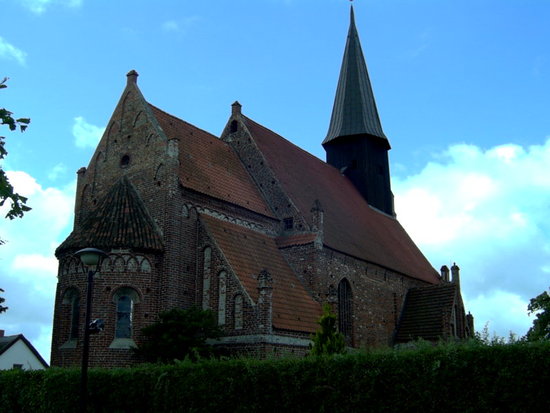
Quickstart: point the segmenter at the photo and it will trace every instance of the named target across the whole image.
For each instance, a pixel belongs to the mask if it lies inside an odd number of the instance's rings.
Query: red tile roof
[[[279,329],[308,332],[314,332],[318,326],[316,322],[322,313],[320,305],[308,293],[279,252],[274,239],[260,233],[205,215],[201,215],[201,220],[205,225],[208,232],[222,252],[231,268],[242,284],[254,302],[258,301],[258,274],[266,268],[273,278],[273,326]]]
[[[211,134],[150,105],[154,115],[162,129],[169,139],[177,139],[179,143],[179,152],[180,168],[179,177],[181,184],[185,187],[243,207],[261,214],[272,217],[272,213],[260,194],[248,173],[233,150],[227,144]]]
[[[355,188],[349,179],[340,174],[338,170],[303,150],[271,131],[248,118],[244,117],[245,123],[257,145],[287,194],[305,217],[311,218],[309,212],[316,199],[319,199],[324,211],[324,244],[328,247],[430,283],[439,283],[439,278],[437,273],[420,251],[397,220],[371,208]]]
[[[286,236],[282,236],[275,239],[276,243],[279,248],[283,248],[291,246],[304,245],[314,242],[318,234],[312,233],[302,233]]]

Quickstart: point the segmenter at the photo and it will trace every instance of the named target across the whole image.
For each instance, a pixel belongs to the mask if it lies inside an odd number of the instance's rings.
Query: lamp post
[[[80,258],[83,265],[87,267],[88,271],[87,278],[86,306],[84,330],[84,336],[82,357],[81,378],[80,399],[81,407],[80,411],[85,413],[87,405],[87,388],[89,351],[90,329],[90,322],[92,307],[92,299],[93,279],[94,275],[98,272],[101,267],[102,259],[108,255],[104,251],[94,248],[85,248],[76,252],[74,255]]]

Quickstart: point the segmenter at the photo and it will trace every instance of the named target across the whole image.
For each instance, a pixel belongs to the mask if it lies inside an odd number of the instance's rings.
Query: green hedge
[[[262,361],[246,359],[184,363],[168,366],[145,366],[129,369],[91,369],[89,379],[90,411],[101,412],[352,412],[481,412],[504,411],[509,412],[548,411],[550,407],[550,343],[540,343],[487,346],[474,345],[464,346],[450,345],[409,350],[363,353],[325,358],[283,359]],[[46,371],[32,372],[8,371],[0,373],[0,412],[78,412],[79,370],[52,368]]]

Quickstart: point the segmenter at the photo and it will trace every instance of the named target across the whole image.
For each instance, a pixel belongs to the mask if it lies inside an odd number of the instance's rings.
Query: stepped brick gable
[[[383,133],[352,10],[349,31],[328,134],[323,143],[327,153],[327,162],[314,157],[266,127],[244,115],[240,102],[234,102],[225,128],[219,138],[148,103],[137,85],[138,72],[130,71],[122,95],[88,166],[78,171],[74,229],[56,251],[59,267],[54,319],[51,363],[55,366],[74,366],[81,362],[86,285],[86,277],[74,253],[84,247],[100,248],[108,254],[94,282],[92,319],[102,318],[106,329],[90,338],[90,364],[94,366],[128,366],[140,361],[131,349],[143,341],[141,329],[158,320],[158,314],[168,309],[197,307],[213,310],[224,333],[215,344],[232,353],[245,353],[261,357],[284,354],[306,355],[324,303],[328,303],[338,316],[338,326],[350,347],[387,346],[422,338],[428,340],[464,338],[473,334],[473,317],[466,315],[461,297],[458,267],[443,267],[439,275],[396,219],[390,185],[388,159],[389,141]]]

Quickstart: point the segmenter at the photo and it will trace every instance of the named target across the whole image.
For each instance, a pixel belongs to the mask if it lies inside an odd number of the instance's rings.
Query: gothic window
[[[134,305],[139,302],[139,296],[133,288],[126,287],[118,289],[114,296],[114,301],[116,305],[115,339],[131,339],[134,325]]]
[[[238,122],[235,120],[233,120],[230,125],[230,133],[234,133],[238,131]]]
[[[219,284],[218,285],[218,325],[225,325],[226,319],[226,302],[227,284],[226,286],[227,280],[227,276],[225,271],[221,271],[219,275],[218,280]]]
[[[239,294],[235,296],[234,301],[234,328],[235,330],[244,328],[243,327],[243,296]]]
[[[210,309],[210,280],[211,274],[210,276],[211,258],[211,247],[206,247],[203,252],[203,285],[202,306],[203,310]]]
[[[352,306],[352,293],[350,284],[348,280],[344,278],[340,282],[338,286],[338,323],[339,331],[345,336],[347,344],[351,346],[352,342],[353,321]]]
[[[69,288],[65,293],[63,298],[62,303],[70,306],[70,315],[69,340],[74,340],[78,339],[79,327],[80,300],[78,290],[75,288]]]

